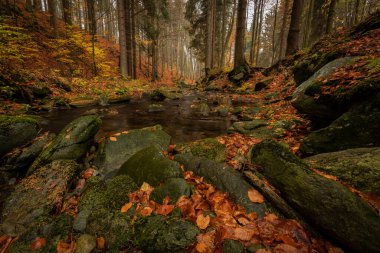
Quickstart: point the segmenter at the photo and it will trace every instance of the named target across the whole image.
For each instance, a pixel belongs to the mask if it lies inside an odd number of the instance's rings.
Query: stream
[[[58,133],[67,124],[79,116],[96,112],[102,117],[102,125],[100,131],[100,135],[105,135],[132,129],[141,128],[160,124],[167,133],[172,136],[172,143],[179,143],[210,137],[215,137],[226,133],[232,122],[231,117],[222,117],[212,112],[207,116],[202,116],[197,108],[196,104],[199,104],[201,100],[197,94],[188,94],[178,100],[166,100],[162,102],[153,102],[148,98],[144,98],[137,100],[133,100],[129,103],[114,104],[106,106],[93,106],[80,108],[66,109],[59,109],[39,115],[45,118],[43,125],[43,131],[49,131],[53,133]],[[164,106],[165,110],[156,112],[149,112],[149,104],[160,104]]]

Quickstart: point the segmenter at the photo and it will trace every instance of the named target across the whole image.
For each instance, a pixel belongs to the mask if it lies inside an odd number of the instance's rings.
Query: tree
[[[287,39],[286,55],[289,55],[293,53],[299,49],[299,40],[300,26],[300,22],[302,11],[301,0],[293,0],[290,25],[289,31]]]
[[[71,0],[62,0],[63,14],[63,18],[65,23],[69,25],[72,25],[71,10],[72,9],[71,6]]]
[[[213,54],[214,46],[215,28],[214,24],[215,14],[215,0],[209,0],[207,3],[207,11],[206,40],[206,51],[205,68],[205,72],[207,76],[209,70],[213,68]]]
[[[53,36],[57,38],[59,36],[58,27],[57,13],[56,4],[56,0],[48,0],[48,9],[50,17],[50,22],[53,29]]]
[[[119,38],[120,58],[120,69],[121,75],[126,78],[128,74],[127,69],[127,60],[126,55],[127,57],[126,50],[127,46],[126,45],[126,41],[125,20],[125,0],[119,0],[117,1],[118,13],[118,20]]]
[[[245,38],[246,22],[247,4],[247,0],[238,0],[237,17],[236,31],[235,42],[235,49],[234,64],[234,68],[236,68],[247,65],[244,54],[245,44]]]
[[[277,59],[281,60],[283,56],[284,40],[286,28],[287,23],[288,13],[289,0],[284,0],[284,8],[281,30],[280,35],[279,52],[279,58]]]

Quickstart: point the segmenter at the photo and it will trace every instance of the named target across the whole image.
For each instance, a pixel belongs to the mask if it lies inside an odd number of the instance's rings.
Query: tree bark
[[[57,13],[56,8],[56,1],[54,0],[48,0],[48,6],[50,18],[50,22],[53,29],[53,36],[57,38],[59,36],[58,27]]]
[[[332,30],[333,21],[335,13],[335,8],[337,1],[338,0],[331,0],[329,7],[328,12],[326,23],[326,34],[330,34]]]
[[[128,76],[127,69],[126,46],[126,41],[125,20],[125,1],[123,0],[119,0],[117,1],[118,11],[118,20],[119,38],[120,58],[120,72],[123,77],[127,77]]]
[[[237,17],[236,35],[235,40],[235,51],[234,64],[234,68],[236,68],[247,65],[244,54],[245,44],[245,40],[246,20],[247,4],[247,0],[238,0]]]
[[[209,70],[213,68],[213,54],[214,44],[213,46],[214,38],[214,26],[215,6],[215,0],[210,0],[208,1],[207,2],[207,15],[206,36],[206,44],[205,73],[207,75],[209,71]]]
[[[295,52],[299,49],[299,42],[300,22],[302,13],[301,4],[301,0],[293,0],[293,3],[291,17],[290,26],[288,35],[287,40],[286,55],[289,55]]]
[[[278,59],[281,60],[282,58],[284,45],[284,39],[286,27],[288,15],[288,12],[289,0],[285,0],[284,5],[284,11],[282,23],[280,35],[279,51],[279,55]]]
[[[69,25],[72,25],[71,8],[71,0],[62,0],[63,14],[63,18],[65,23]]]
[[[272,40],[272,53],[271,64],[272,66],[275,60],[275,53],[276,49],[275,42],[275,35],[277,23],[278,4],[278,0],[276,0],[275,11],[274,21],[273,25]]]

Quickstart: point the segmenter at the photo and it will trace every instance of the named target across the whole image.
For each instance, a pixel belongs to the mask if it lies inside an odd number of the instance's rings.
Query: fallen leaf
[[[207,247],[205,243],[198,243],[195,248],[196,251],[200,253],[204,253],[207,252]]]
[[[96,238],[97,244],[97,248],[100,250],[104,250],[105,248],[105,241],[104,237],[98,237]]]
[[[144,207],[140,212],[141,215],[145,217],[145,216],[149,216],[152,212],[154,210],[150,207]]]
[[[156,210],[156,214],[162,215],[166,215],[170,214],[173,210],[174,209],[174,205],[169,205],[163,204],[165,205],[158,205],[158,208]]]
[[[75,245],[76,245],[75,241],[70,242],[72,243],[68,243],[60,241],[59,241],[57,245],[57,253],[73,253],[75,249]]]
[[[264,198],[258,191],[254,189],[250,189],[249,191],[248,189],[248,198],[249,198],[251,202],[256,203],[262,203],[264,202]]]
[[[117,138],[112,136],[113,137],[109,137],[110,140],[115,142],[116,140],[117,142]]]
[[[128,132],[130,131],[124,131],[121,133],[126,134],[130,133]]]
[[[82,175],[82,178],[87,179],[91,177],[92,177],[92,176],[95,171],[93,168],[90,168],[86,169]]]
[[[43,248],[46,244],[46,239],[41,237],[37,237],[32,243],[31,246],[31,250],[38,250]]]
[[[133,203],[131,202],[127,203],[126,204],[122,206],[121,211],[121,213],[125,213],[132,207]]]
[[[196,222],[197,226],[201,229],[206,229],[208,226],[210,222],[210,216],[206,215],[207,216],[203,216],[203,214],[199,214],[201,215],[198,215]]]
[[[114,136],[120,136],[122,134],[120,133],[115,133]]]

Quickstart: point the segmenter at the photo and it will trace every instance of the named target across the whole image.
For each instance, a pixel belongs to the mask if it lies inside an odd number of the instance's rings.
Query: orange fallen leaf
[[[207,251],[207,247],[205,243],[198,243],[195,248],[196,251],[200,253],[205,253]]]
[[[126,204],[122,206],[121,211],[121,213],[125,213],[132,207],[133,203],[131,202],[127,203]]]
[[[117,138],[112,136],[113,137],[109,137],[110,140],[115,142],[116,140],[117,142]]]
[[[82,178],[86,179],[90,178],[93,174],[95,170],[93,168],[89,168],[87,169],[86,169],[82,175]]]
[[[210,222],[210,216],[206,215],[207,216],[203,216],[203,214],[199,214],[201,215],[198,215],[196,222],[197,226],[201,229],[206,229],[208,226]]]
[[[96,238],[97,244],[97,248],[100,250],[104,250],[105,248],[105,241],[104,237],[98,237]]]
[[[149,216],[152,212],[154,210],[150,207],[144,207],[140,212],[141,215],[145,217],[145,216]]]
[[[120,133],[115,133],[114,136],[120,136],[122,134]]]
[[[162,215],[166,215],[170,214],[173,210],[174,209],[174,205],[169,205],[163,204],[165,205],[159,205],[157,209],[156,210],[156,214]]]
[[[254,203],[262,203],[264,202],[264,198],[258,191],[254,189],[250,189],[249,191],[248,189],[248,198]]]
[[[128,132],[130,131],[124,131],[121,133],[126,134],[130,133]]]
[[[38,250],[43,248],[46,244],[46,239],[41,237],[37,237],[32,243],[30,248],[32,249],[30,250]]]
[[[72,243],[68,243],[60,241],[59,241],[57,245],[57,253],[70,253],[74,252],[76,244],[75,241],[70,242]]]

